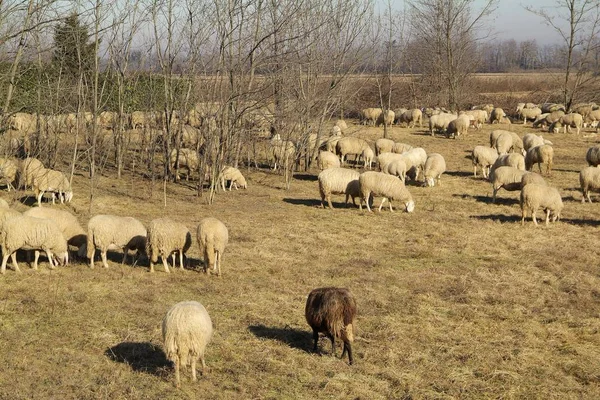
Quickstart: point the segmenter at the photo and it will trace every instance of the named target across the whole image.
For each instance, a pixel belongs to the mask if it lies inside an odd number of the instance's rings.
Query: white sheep
[[[539,136],[532,133],[529,133],[524,135],[522,140],[523,142],[523,149],[526,151],[533,147],[546,144],[548,145],[552,145],[552,142],[543,138],[541,135]]]
[[[54,208],[42,207],[33,207],[24,212],[23,215],[38,218],[44,218],[53,222],[59,229],[67,241],[68,245],[75,246],[78,250],[78,254],[80,257],[84,257],[86,253],[86,244],[87,240],[86,231],[83,229],[76,216],[67,211]]]
[[[429,119],[429,130],[432,137],[435,131],[441,132],[445,132],[447,128],[451,121],[457,118],[457,114],[441,113],[442,114],[432,115]]]
[[[366,168],[371,169],[375,155],[371,147],[367,147],[362,151],[361,156],[363,160],[364,164],[364,168]]]
[[[400,154],[410,151],[412,148],[413,150],[413,146],[404,143],[396,142],[393,146],[391,152],[395,153]]]
[[[423,171],[427,157],[427,152],[422,148],[418,147],[410,150],[405,153],[401,154],[401,159],[406,163],[407,173],[412,169],[414,170],[414,179],[418,180],[420,171]]]
[[[52,221],[42,218],[36,218],[15,213],[8,212],[2,219],[0,226],[0,246],[3,256],[0,273],[4,274],[6,270],[6,265],[9,257],[11,257],[12,263],[16,272],[20,272],[16,257],[16,252],[18,249],[31,250],[35,250],[34,269],[37,270],[39,254],[40,250],[46,253],[51,269],[55,267],[54,256],[59,264],[64,265],[68,264],[68,252],[67,243],[60,230]]]
[[[468,129],[471,120],[471,116],[464,114],[460,114],[457,118],[450,121],[447,127],[446,132],[446,136],[447,138],[451,137],[456,139],[459,136],[467,134]]]
[[[386,152],[382,153],[381,152],[377,158],[377,165],[380,171],[384,171],[386,165],[393,161],[402,159],[401,154]]]
[[[565,128],[564,129],[564,133],[570,132],[570,128],[576,128],[576,134],[579,135],[580,131],[583,126],[583,118],[581,114],[575,113],[570,113],[564,115],[552,124],[549,129],[550,132],[558,133],[561,127]]]
[[[535,120],[538,116],[542,114],[542,110],[537,107],[533,107],[535,108],[525,108],[521,109],[518,113],[519,118],[523,119],[523,124],[525,125],[528,119],[533,120]]]
[[[150,272],[154,272],[154,265],[158,260],[159,255],[162,260],[165,272],[169,273],[167,258],[172,255],[173,259],[172,263],[174,268],[176,267],[175,256],[178,252],[179,258],[180,269],[184,270],[183,259],[185,254],[191,246],[192,242],[191,234],[187,227],[183,224],[166,217],[154,219],[149,223],[147,234],[147,253],[149,258]]]
[[[524,154],[523,143],[522,139],[515,133],[509,131],[495,130],[490,135],[490,140],[495,138],[495,142],[490,146],[495,148],[500,155],[509,153],[511,151],[518,153]]]
[[[390,161],[384,165],[380,172],[398,177],[402,182],[405,182],[408,169],[405,160],[401,158]]]
[[[498,107],[494,108],[490,114],[490,123],[492,124],[497,123],[501,123],[502,118],[507,116],[506,115],[506,114],[502,108]]]
[[[343,137],[337,142],[336,147],[336,154],[341,157],[341,164],[344,165],[346,157],[351,154],[355,156],[355,161],[360,156],[365,149],[370,148],[369,144],[363,139],[355,137]]]
[[[318,157],[318,166],[320,170],[323,170],[334,167],[340,167],[340,160],[336,155],[331,152],[327,151],[320,151]]]
[[[544,103],[539,105],[542,111],[542,113],[551,113],[557,111],[566,111],[566,107],[562,104],[556,103]]]
[[[407,110],[400,114],[397,119],[397,123],[406,123],[408,128],[414,128],[417,124],[420,128],[422,125],[422,111],[417,108],[413,109]]]
[[[230,192],[233,186],[236,190],[238,190],[238,186],[244,189],[247,189],[247,184],[246,180],[242,174],[237,168],[229,166],[225,166],[222,170],[219,177],[223,191],[225,192],[226,182],[230,181],[229,190]]]
[[[376,126],[384,125],[388,126],[393,125],[395,119],[395,115],[394,111],[390,110],[386,110],[381,113],[378,117],[376,121]]]
[[[553,112],[542,114],[534,121],[533,126],[535,128],[542,126],[541,127],[545,128],[552,125],[555,122],[565,115],[565,111],[553,111]]]
[[[352,196],[354,203],[354,198],[359,196],[356,192],[356,185],[351,183],[358,180],[360,174],[354,170],[343,168],[335,167],[323,170],[318,176],[319,191],[321,198],[321,207],[324,208],[324,202],[327,201],[329,208],[333,209],[331,201],[331,194],[346,194],[346,206],[349,196]]]
[[[25,159],[20,163],[19,170],[19,187],[26,189],[29,187],[32,187],[34,177],[45,170],[44,165],[38,159],[29,157]]]
[[[537,163],[541,174],[542,171],[541,166],[543,163],[546,167],[546,175],[550,176],[553,162],[553,146],[544,144],[537,146],[533,147],[528,150],[525,157],[525,169],[530,171],[535,163]]]
[[[94,260],[95,250],[99,249],[101,252],[102,263],[104,268],[108,268],[107,257],[107,251],[110,249],[122,249],[124,253],[122,263],[124,263],[130,250],[137,250],[138,254],[145,253],[147,234],[146,229],[142,223],[133,217],[124,217],[112,215],[96,215],[90,219],[88,223],[87,242],[87,257],[90,263],[90,268],[94,268]]]
[[[503,188],[508,191],[515,191],[521,189],[521,183],[523,175],[527,173],[526,171],[509,166],[501,166],[494,170],[490,174],[490,179],[493,190],[492,202],[495,202],[497,193],[499,189]]]
[[[176,386],[180,387],[180,366],[184,367],[191,363],[192,381],[196,382],[196,363],[199,358],[201,360],[203,376],[207,371],[205,357],[205,350],[213,335],[213,327],[212,322],[208,313],[202,304],[194,301],[179,302],[169,309],[164,318],[162,324],[163,347],[167,358],[174,363],[175,369]]]
[[[482,170],[482,174],[484,178],[488,178],[489,176],[491,166],[494,164],[498,157],[498,153],[496,149],[484,146],[475,146],[472,152],[472,161],[474,169],[474,175],[476,178],[477,169],[479,166]]]
[[[436,183],[439,185],[441,176],[446,170],[446,165],[444,157],[438,153],[429,154],[425,163],[424,171],[425,185],[433,187]]]
[[[514,153],[499,155],[497,159],[490,169],[491,174],[495,169],[504,166],[510,166],[516,168],[520,170],[525,171],[525,161],[524,157],[520,154]]]
[[[547,226],[552,216],[552,222],[559,220],[561,212],[564,206],[559,191],[553,187],[531,183],[524,186],[521,191],[520,202],[522,213],[521,225],[524,225],[528,210],[531,214],[534,223],[537,227],[536,213],[538,208],[545,210],[546,216],[546,224]]]
[[[340,130],[341,133],[343,133],[348,127],[346,122],[342,119],[338,119],[335,124]]]
[[[488,113],[484,110],[469,110],[464,112],[465,114],[470,116],[473,118],[469,119],[476,129],[479,129],[488,121],[489,117]]]
[[[187,182],[192,171],[196,171],[200,165],[200,161],[198,153],[195,149],[180,148],[179,151],[176,149],[172,149],[170,153],[170,161],[174,169],[175,167],[177,172],[179,168],[186,168],[186,180]],[[176,173],[176,180],[180,180],[178,172]]]
[[[65,175],[60,171],[46,169],[44,170],[40,170],[34,177],[32,185],[33,187],[38,206],[41,206],[41,200],[44,193],[49,192],[53,193],[52,199],[52,203],[55,204],[55,197],[54,193],[58,193],[59,198],[62,203],[71,201],[73,196],[73,192],[69,181]]]
[[[590,192],[592,190],[596,191],[600,189],[600,168],[590,166],[581,170],[579,178],[582,195],[582,203],[584,203],[586,199],[591,203]]]
[[[379,172],[372,171],[368,171],[361,174],[359,178],[359,183],[361,195],[360,210],[364,201],[369,212],[371,210],[369,203],[373,196],[382,196],[382,200],[378,210],[380,211],[385,201],[388,200],[389,202],[390,211],[393,211],[392,206],[392,200],[403,203],[407,212],[412,212],[414,209],[414,202],[410,193],[401,180],[396,177]]]
[[[361,120],[363,124],[366,124],[375,125],[377,120],[383,112],[384,111],[380,108],[366,108],[361,111]]]
[[[394,147],[394,141],[390,139],[382,138],[380,138],[376,140],[375,145],[375,151],[377,156],[383,153],[388,152],[392,152],[392,148]]]
[[[200,251],[204,256],[204,261],[205,263],[204,270],[206,274],[210,273],[211,268],[216,272],[218,276],[221,276],[221,266],[223,254],[228,242],[228,230],[224,223],[213,217],[208,217],[201,220],[197,229],[197,239]]]
[[[17,163],[11,159],[7,158],[0,158],[0,182],[6,184],[8,193],[12,189],[10,188],[14,189],[13,183],[15,183],[17,175],[18,167]]]
[[[534,172],[527,172],[522,176],[521,181],[521,188],[528,184],[533,183],[541,185],[547,185],[547,183],[542,176]]]
[[[597,167],[600,163],[600,146],[596,145],[597,146],[590,147],[587,152],[586,155],[586,160],[589,166],[592,166]]]

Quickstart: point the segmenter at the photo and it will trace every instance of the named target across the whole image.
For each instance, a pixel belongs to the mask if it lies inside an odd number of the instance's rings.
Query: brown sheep
[[[357,308],[355,299],[352,293],[346,288],[326,287],[312,290],[307,299],[305,310],[305,316],[308,323],[311,327],[313,331],[314,347],[313,351],[318,353],[318,346],[319,332],[323,333],[329,337],[332,343],[332,352],[335,357],[336,354],[335,339],[339,337],[344,343],[341,359],[348,352],[349,364],[353,365],[353,357],[351,344],[354,339],[353,329],[357,312]]]

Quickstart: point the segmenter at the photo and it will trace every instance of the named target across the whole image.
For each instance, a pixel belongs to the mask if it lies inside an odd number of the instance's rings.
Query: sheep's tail
[[[89,260],[92,266],[94,259],[95,247],[93,239],[94,234],[93,229],[88,229],[86,246],[87,246],[86,252],[86,256]]]

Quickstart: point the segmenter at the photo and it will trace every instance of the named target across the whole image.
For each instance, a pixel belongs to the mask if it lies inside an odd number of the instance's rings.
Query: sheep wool
[[[34,178],[39,174],[45,170],[44,165],[38,159],[32,158],[26,158],[20,163],[19,176],[19,187],[26,189],[29,187],[32,187]]]
[[[179,253],[179,259],[180,269],[184,270],[183,259],[184,255],[191,246],[192,242],[191,234],[187,227],[183,224],[166,217],[152,220],[149,225],[148,229],[147,244],[147,253],[149,257],[150,272],[154,272],[154,265],[158,260],[159,255],[162,259],[165,272],[169,273],[167,258],[171,255],[173,256],[173,267],[176,268],[175,258],[175,254]]]
[[[15,183],[17,176],[18,166],[16,162],[11,159],[7,158],[0,158],[0,182],[4,183],[7,187],[7,191],[10,192],[11,188],[14,189],[13,183]]]
[[[553,163],[553,158],[554,152],[552,146],[544,144],[530,148],[527,152],[525,159],[525,164],[526,170],[531,171],[533,165],[537,163],[541,174],[542,172],[541,166],[543,163],[546,167],[546,175],[550,176]]]
[[[184,301],[176,304],[168,310],[162,322],[162,334],[164,350],[167,358],[174,363],[175,369],[176,386],[180,387],[180,366],[185,367],[191,363],[192,381],[197,381],[196,370],[196,363],[199,358],[202,365],[202,373],[206,374],[205,350],[213,335],[213,327],[211,319],[206,309],[201,303],[194,301]]]
[[[67,242],[57,226],[51,221],[47,219],[30,217],[13,212],[5,213],[0,224],[0,245],[3,255],[2,264],[0,268],[0,273],[4,274],[6,270],[6,266],[9,256],[11,258],[14,269],[18,272],[20,271],[16,258],[16,252],[19,249],[30,250],[35,250],[34,269],[37,270],[37,266],[40,249],[46,253],[51,269],[54,269],[54,257],[56,257],[59,264],[67,265],[68,259]]]
[[[329,208],[333,209],[331,201],[331,194],[346,194],[346,203],[347,205],[348,196],[355,194],[352,189],[355,189],[355,186],[350,186],[353,181],[358,181],[360,175],[359,172],[345,168],[336,167],[323,170],[318,176],[319,191],[321,198],[321,207],[324,208],[324,203],[326,199],[329,207]]]
[[[368,143],[363,139],[355,137],[343,137],[337,142],[336,147],[336,152],[341,158],[341,164],[344,165],[345,160],[348,155],[355,155],[356,158],[361,155],[364,150],[370,147]]]
[[[318,352],[318,345],[319,333],[324,333],[331,339],[332,345],[332,353],[336,356],[336,348],[335,343],[336,339],[341,339],[344,343],[343,347],[342,358],[348,353],[349,364],[353,365],[352,343],[354,339],[354,329],[357,312],[357,308],[356,301],[353,294],[346,288],[326,287],[312,290],[309,294],[306,302],[305,311],[305,316],[308,323],[313,330],[314,352]]]
[[[375,145],[375,151],[377,156],[378,156],[383,153],[388,152],[392,152],[392,148],[394,147],[394,141],[390,139],[382,138],[380,138],[376,140]]]
[[[204,268],[205,273],[209,274],[211,269],[216,272],[218,276],[221,276],[221,264],[224,251],[228,243],[228,229],[222,222],[217,219],[212,217],[201,219],[197,229],[197,239],[200,251],[204,256],[205,267]]]
[[[533,222],[537,227],[536,212],[540,207],[545,210],[546,216],[546,226],[552,218],[552,223],[560,219],[560,215],[563,208],[563,203],[560,194],[556,188],[531,183],[524,186],[521,191],[520,202],[522,213],[522,218],[521,223],[523,226],[528,211],[531,213]]]
[[[340,160],[336,155],[331,152],[327,151],[320,151],[318,157],[318,166],[320,170],[323,170],[334,167],[340,167]]]
[[[146,229],[142,223],[133,217],[124,217],[112,215],[96,215],[90,219],[88,223],[87,240],[87,257],[90,263],[90,268],[94,268],[94,257],[96,248],[100,250],[102,259],[103,267],[108,269],[107,256],[107,250],[116,248],[121,249],[124,251],[122,264],[124,263],[130,250],[137,250],[138,253],[145,253],[147,237],[147,233]]]
[[[433,187],[436,183],[439,185],[441,176],[446,170],[446,165],[444,157],[440,154],[436,153],[429,154],[425,163],[424,171],[425,181],[425,185]]]
[[[55,198],[54,193],[58,193],[61,204],[65,201],[70,202],[73,196],[73,193],[69,181],[62,172],[49,169],[44,169],[35,176],[33,180],[33,187],[37,201],[38,206],[41,206],[41,200],[44,192],[53,192],[52,201],[54,205]]]
[[[236,168],[229,166],[225,166],[221,172],[220,177],[221,186],[224,192],[225,188],[226,181],[230,181],[229,190],[230,192],[233,186],[236,190],[238,190],[238,184],[242,189],[247,189],[247,184],[246,180],[240,171]]]
[[[393,211],[392,206],[392,200],[404,203],[406,212],[412,212],[414,209],[414,202],[410,193],[401,180],[396,177],[379,172],[369,171],[360,175],[359,180],[361,195],[360,209],[365,201],[368,211],[371,211],[369,203],[371,196],[382,196],[382,200],[378,210],[380,211],[385,201],[389,200],[390,211]]]
[[[586,154],[586,161],[590,167],[591,166],[597,167],[600,163],[600,146],[597,145],[589,148]]]
[[[521,182],[522,178],[526,173],[525,171],[511,166],[500,166],[500,167],[493,169],[490,176],[493,190],[492,202],[495,202],[497,193],[499,189],[503,188],[508,191],[516,191],[521,189]]]
[[[598,191],[600,188],[600,168],[591,166],[585,168],[581,170],[579,178],[582,195],[582,203],[584,203],[586,199],[591,203],[592,203],[590,196],[590,190]]]
[[[483,177],[488,179],[489,175],[491,166],[494,164],[498,157],[498,153],[496,149],[484,146],[475,146],[472,152],[472,160],[474,171],[474,176],[477,177],[477,171],[478,167],[481,168]]]
[[[188,180],[191,173],[191,171],[195,171],[198,169],[200,162],[199,157],[197,151],[193,149],[182,148],[178,150],[173,148],[170,153],[170,161],[173,166],[179,168],[186,168],[186,181]],[[175,179],[180,180],[178,172]]]
[[[87,241],[86,233],[75,216],[67,211],[53,208],[43,207],[33,207],[23,213],[23,215],[39,218],[44,218],[53,222],[62,233],[68,244],[78,248],[80,255],[85,255],[84,249]]]

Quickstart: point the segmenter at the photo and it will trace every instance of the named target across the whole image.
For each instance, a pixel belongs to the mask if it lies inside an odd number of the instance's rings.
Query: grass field
[[[500,191],[497,204],[491,204],[491,184],[473,175],[469,152],[476,144],[486,144],[491,125],[457,140],[429,136],[424,129],[392,128],[390,138],[445,155],[448,169],[439,187],[408,186],[416,202],[415,212],[371,213],[343,207],[343,196],[335,197],[335,210],[321,209],[315,170],[297,173],[289,191],[284,189],[283,177],[268,170],[244,170],[250,188],[219,194],[214,205],[208,207],[189,184],[169,184],[165,209],[158,184],[153,198],[148,200],[148,184],[127,172],[120,182],[108,176],[99,179],[93,211],[134,216],[145,222],[164,215],[185,223],[194,235],[200,218],[215,215],[229,227],[230,243],[223,259],[223,278],[201,274],[198,245],[189,250],[189,270],[165,274],[161,266],[151,275],[144,259],[139,266],[120,265],[120,254],[113,254],[108,270],[78,262],[50,271],[44,262],[37,272],[22,264],[22,275],[9,269],[0,282],[0,398],[5,399],[447,399],[519,398],[558,399],[600,399],[600,286],[598,234],[600,202],[582,204],[577,172],[585,165],[585,152],[597,139],[565,134],[545,134],[555,145],[555,168],[549,182],[560,189],[565,205],[561,222],[535,228],[530,219],[521,227],[517,192]],[[203,302],[212,317],[216,332],[207,350],[209,373],[192,384],[188,370],[182,374],[182,389],[175,389],[173,371],[161,350],[160,323],[169,306],[186,299]],[[322,356],[312,353],[311,332],[304,319],[304,303],[311,288],[333,285],[349,287],[359,303],[353,367],[329,355],[329,341],[321,339]],[[89,181],[78,174],[71,209],[87,224]],[[352,133],[373,141],[383,134],[381,129],[350,126]],[[511,125],[518,134],[535,131],[530,127]]]

